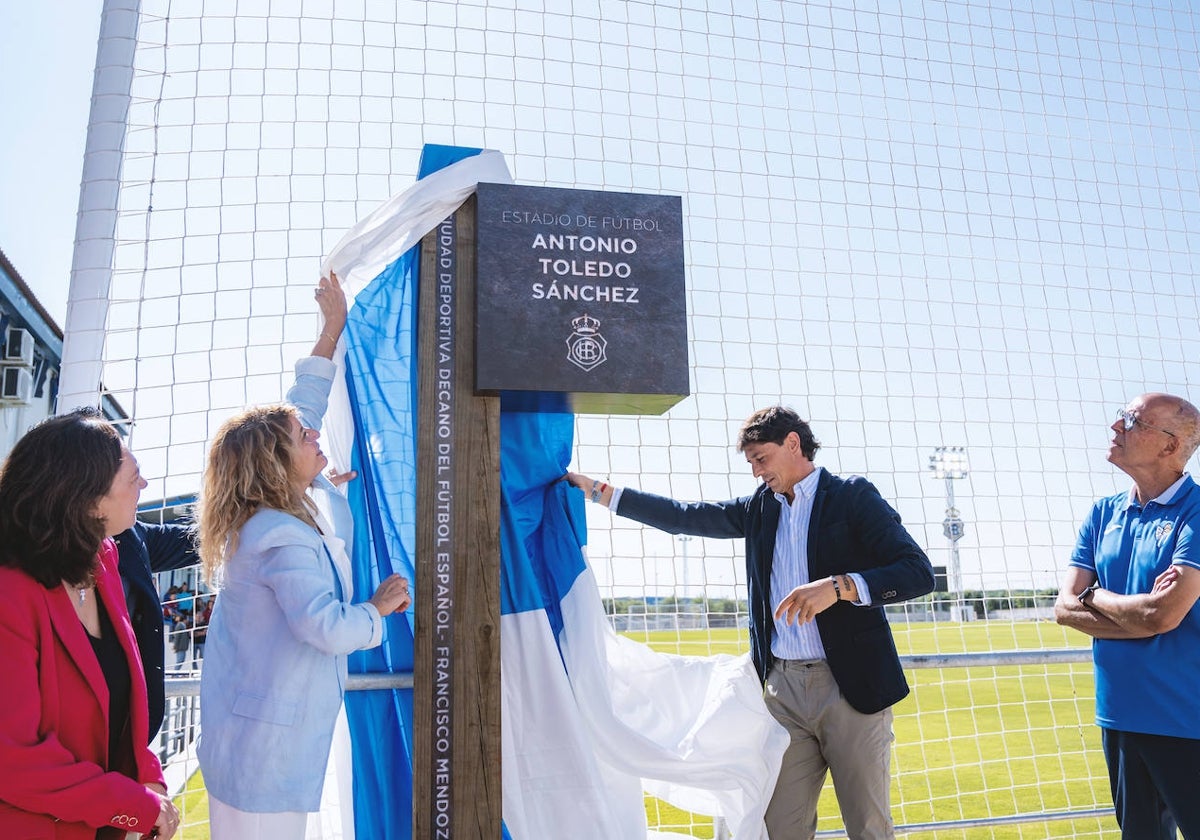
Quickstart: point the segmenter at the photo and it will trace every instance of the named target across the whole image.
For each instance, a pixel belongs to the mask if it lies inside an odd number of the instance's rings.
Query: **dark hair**
[[[811,462],[820,446],[807,422],[801,419],[797,413],[782,406],[772,406],[755,412],[743,424],[738,434],[737,445],[738,452],[743,451],[746,446],[755,443],[767,443],[782,444],[790,432],[796,432],[799,438],[802,454]]]
[[[98,502],[109,492],[120,467],[123,449],[118,432],[96,409],[80,409],[39,422],[18,441],[0,469],[0,565],[18,567],[49,588],[66,581],[74,583],[86,580],[107,532],[104,520],[95,514]]]

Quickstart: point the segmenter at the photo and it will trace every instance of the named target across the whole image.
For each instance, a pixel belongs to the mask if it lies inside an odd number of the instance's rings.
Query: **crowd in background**
[[[192,652],[193,667],[198,667],[203,658],[208,626],[211,619],[215,598],[214,594],[201,595],[193,591],[187,582],[168,587],[162,598],[163,621],[167,631],[167,642],[174,655],[174,670],[182,670],[188,659],[188,651]]]

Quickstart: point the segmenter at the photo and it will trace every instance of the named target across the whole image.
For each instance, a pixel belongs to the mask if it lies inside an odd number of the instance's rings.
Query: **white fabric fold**
[[[420,241],[422,237],[454,212],[475,190],[478,183],[511,183],[512,179],[502,154],[492,150],[483,150],[477,155],[471,156],[420,179],[407,189],[391,198],[347,232],[326,258],[321,267],[322,276],[332,271],[337,274],[349,299],[372,281],[389,265]]]
[[[484,150],[478,154],[450,165],[417,181],[409,188],[393,196],[346,232],[322,263],[321,274],[336,273],[352,307],[355,295],[458,208],[473,193],[480,182],[511,183],[512,179],[502,154],[493,150]],[[345,377],[345,342],[343,338],[332,359],[339,366],[331,390],[322,434],[326,442],[325,449],[331,463],[341,470],[350,466],[355,436]]]
[[[605,616],[598,588],[589,568],[581,574],[562,603],[564,625],[557,648],[545,613],[537,611],[502,616],[502,745],[504,817],[514,840],[555,836],[589,839],[656,836],[646,827],[643,790],[691,812],[724,817],[737,840],[767,840],[763,819],[789,737],[764,707],[761,685],[747,655],[698,657],[664,654],[614,633]]]

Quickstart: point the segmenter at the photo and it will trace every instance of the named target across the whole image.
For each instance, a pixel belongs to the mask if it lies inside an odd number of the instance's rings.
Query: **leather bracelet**
[[[841,589],[837,580],[837,576],[831,576],[830,579],[833,585],[837,602],[838,601],[842,601],[842,596]]]

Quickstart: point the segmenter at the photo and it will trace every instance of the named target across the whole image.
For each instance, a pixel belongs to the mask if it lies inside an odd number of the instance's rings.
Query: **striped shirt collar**
[[[793,490],[794,496],[798,499],[802,499],[806,502],[810,502],[815,495],[821,473],[823,468],[818,466],[807,476],[799,482],[794,485]],[[785,495],[778,493],[774,493],[775,498],[783,505],[788,505],[789,503]]]

